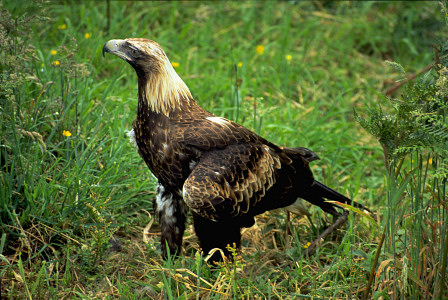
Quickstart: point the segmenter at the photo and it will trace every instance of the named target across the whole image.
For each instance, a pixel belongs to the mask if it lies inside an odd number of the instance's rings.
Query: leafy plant
[[[448,219],[447,193],[448,141],[448,97],[447,88],[448,42],[435,49],[435,67],[416,82],[409,81],[403,67],[399,63],[387,62],[392,66],[408,81],[403,90],[401,99],[387,98],[392,106],[391,112],[384,111],[380,106],[367,109],[368,118],[361,117],[355,112],[355,118],[365,129],[377,138],[383,149],[385,164],[388,173],[388,190],[385,216],[382,224],[386,229],[386,241],[383,254],[383,260],[376,271],[375,295],[380,296],[382,290],[392,294],[396,297],[418,297],[426,295],[443,297],[446,286],[445,276],[446,270],[446,247]],[[391,266],[386,268],[389,262]]]

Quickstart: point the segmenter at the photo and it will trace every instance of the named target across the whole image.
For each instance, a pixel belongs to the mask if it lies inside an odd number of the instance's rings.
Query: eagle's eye
[[[131,45],[130,50],[131,54],[135,57],[134,58],[139,56],[139,50],[136,48],[132,46]]]

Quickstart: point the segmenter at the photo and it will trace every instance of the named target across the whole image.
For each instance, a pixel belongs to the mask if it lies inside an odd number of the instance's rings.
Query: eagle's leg
[[[157,209],[157,213],[161,229],[161,243],[162,255],[164,259],[168,258],[168,249],[171,256],[176,255],[180,253],[181,249],[183,236],[185,228],[187,208],[181,197],[166,190],[160,183],[157,188],[157,195],[156,199]]]
[[[215,221],[202,217],[193,212],[194,228],[199,241],[199,243],[206,257],[210,251],[215,248],[221,249],[228,258],[232,259],[232,253],[228,250],[227,246],[231,246],[233,248],[239,249],[241,244],[241,236],[240,227],[235,220],[221,221]],[[222,261],[222,257],[219,251],[216,251],[209,259],[210,263]]]

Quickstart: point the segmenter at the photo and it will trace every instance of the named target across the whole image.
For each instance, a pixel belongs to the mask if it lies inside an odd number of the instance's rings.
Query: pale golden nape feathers
[[[169,115],[170,111],[182,107],[182,101],[189,102],[192,97],[190,90],[174,69],[171,63],[162,48],[155,42],[152,43],[142,42],[138,40],[129,39],[129,41],[143,52],[153,57],[157,62],[157,69],[153,70],[147,78],[147,82],[142,88],[142,97],[148,101],[148,104],[153,111],[167,115]]]
[[[193,98],[189,89],[176,72],[164,51],[158,43],[150,40],[138,38],[130,38],[123,40],[112,40],[105,45],[106,51],[103,47],[103,52],[109,52],[119,56],[127,61],[133,66],[137,73],[139,78],[139,96],[142,100],[147,102],[147,104],[152,111],[169,116],[172,111],[181,109],[183,104],[188,104]]]

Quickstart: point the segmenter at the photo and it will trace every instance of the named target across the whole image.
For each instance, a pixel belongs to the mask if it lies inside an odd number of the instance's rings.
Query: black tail
[[[333,215],[341,215],[335,208],[340,207],[335,204],[326,201],[325,199],[336,201],[350,205],[360,209],[366,210],[370,212],[370,210],[366,208],[362,205],[350,199],[319,182],[315,181],[313,185],[302,198],[313,204],[318,206],[325,211]]]

